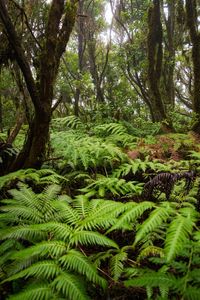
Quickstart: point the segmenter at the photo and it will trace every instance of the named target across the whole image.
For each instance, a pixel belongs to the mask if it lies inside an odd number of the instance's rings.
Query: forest
[[[200,300],[200,0],[0,0],[0,299],[19,300],[177,300]]]

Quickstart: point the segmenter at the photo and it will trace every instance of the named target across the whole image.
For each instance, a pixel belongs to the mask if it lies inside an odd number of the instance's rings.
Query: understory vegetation
[[[41,169],[23,169],[0,177],[1,197],[1,209],[0,220],[1,228],[0,263],[1,291],[2,299],[36,300],[49,299],[180,299],[198,300],[200,293],[200,237],[199,224],[200,202],[200,157],[199,152],[200,142],[193,134],[156,134],[135,133],[133,125],[121,122],[94,124],[85,123],[75,116],[52,120],[48,158]],[[15,141],[15,148],[20,147],[23,131]]]

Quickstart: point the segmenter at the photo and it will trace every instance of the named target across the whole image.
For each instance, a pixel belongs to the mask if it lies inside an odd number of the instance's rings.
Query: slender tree
[[[149,29],[148,36],[148,75],[149,85],[151,96],[151,104],[153,109],[154,115],[154,121],[160,122],[166,120],[166,115],[164,106],[161,95],[160,88],[160,82],[162,71],[162,67],[163,51],[162,46],[163,36],[161,20],[160,4],[160,0],[153,0],[153,5],[149,7],[148,16],[148,25]]]
[[[200,134],[200,35],[199,28],[198,30],[199,24],[197,6],[197,1],[195,0],[186,0],[186,5],[187,23],[189,31],[191,43],[192,43],[192,51],[193,73],[194,80],[193,85],[193,110],[195,114],[195,118],[194,122],[193,127],[194,132]]]

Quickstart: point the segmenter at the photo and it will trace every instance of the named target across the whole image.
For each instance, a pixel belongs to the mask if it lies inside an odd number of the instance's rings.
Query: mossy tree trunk
[[[198,19],[197,6],[197,1],[195,0],[186,0],[186,4],[187,24],[188,28],[192,45],[192,50],[193,72],[193,104],[193,110],[195,114],[195,117],[192,129],[196,133],[200,134],[200,33],[198,29],[199,23]]]
[[[167,118],[164,105],[161,94],[160,85],[162,71],[163,51],[162,47],[163,37],[162,26],[161,21],[160,0],[153,0],[153,2],[149,9],[148,14],[148,28],[149,28],[147,40],[148,54],[148,76],[150,95],[152,112],[153,116],[152,117],[154,122],[164,122]],[[164,125],[163,126],[166,130],[170,129],[170,126]]]
[[[49,128],[52,112],[53,89],[58,70],[61,57],[64,52],[72,30],[74,25],[76,13],[76,4],[74,0],[70,2],[62,0],[53,0],[50,7],[44,38],[42,45],[38,63],[39,67],[36,71],[37,75],[33,76],[32,68],[27,59],[21,40],[16,31],[13,23],[9,15],[5,0],[0,0],[0,18],[7,36],[9,42],[13,48],[17,62],[23,74],[34,108],[34,116],[30,124],[27,138],[23,148],[12,166],[12,170],[16,170],[20,168],[36,167],[40,167],[45,157],[46,146],[49,136]]]

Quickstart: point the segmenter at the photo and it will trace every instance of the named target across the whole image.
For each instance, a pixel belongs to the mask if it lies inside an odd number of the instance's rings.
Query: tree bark
[[[161,122],[166,119],[166,115],[164,105],[161,97],[160,88],[160,81],[162,69],[163,50],[162,49],[162,26],[161,21],[160,4],[160,0],[153,0],[153,6],[149,8],[148,17],[148,25],[149,29],[148,36],[148,75],[149,87],[151,95],[151,104],[155,122]]]
[[[40,67],[37,71],[38,82],[34,79],[31,68],[25,55],[21,40],[18,36],[10,17],[7,9],[5,0],[0,0],[0,17],[7,35],[7,37],[14,50],[17,62],[22,72],[35,110],[33,119],[30,125],[27,139],[22,150],[13,164],[10,170],[16,170],[20,168],[37,167],[41,166],[46,154],[46,146],[49,136],[49,128],[52,112],[53,89],[58,70],[61,57],[64,52],[72,30],[74,25],[76,12],[76,5],[74,1],[66,2],[63,0],[53,0],[50,8],[45,35],[43,42],[43,47],[40,54]]]
[[[175,28],[175,1],[171,0],[167,0],[167,6],[168,16],[166,17],[164,12],[163,11],[165,21],[166,29],[167,37],[166,35],[165,50],[165,62],[163,68],[163,78],[164,82],[163,84],[165,88],[164,104],[167,110],[168,108],[172,109],[174,108],[175,100],[175,92],[174,79],[175,57],[175,48],[174,44]]]
[[[76,88],[75,97],[74,109],[74,113],[77,117],[79,114],[79,104],[81,97],[81,91],[80,84],[79,82],[81,81],[83,69],[83,60],[85,47],[84,46],[84,18],[82,17],[84,13],[84,0],[79,0],[78,5],[78,13],[79,17],[77,21],[77,25],[78,41],[78,76],[77,81],[78,79],[78,84]]]
[[[199,134],[200,134],[200,34],[198,30],[198,23],[197,5],[197,1],[195,0],[186,0],[187,25],[189,30],[190,37],[192,45],[192,51],[193,73],[194,78],[193,89],[193,110],[195,114],[194,122],[192,127],[193,131]]]

